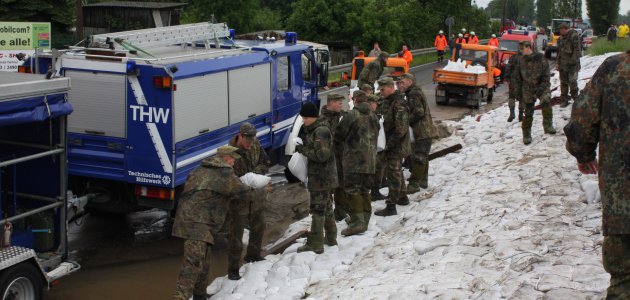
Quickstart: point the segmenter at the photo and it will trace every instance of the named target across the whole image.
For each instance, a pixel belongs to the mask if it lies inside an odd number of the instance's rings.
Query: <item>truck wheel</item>
[[[449,100],[448,97],[436,97],[436,104],[439,105],[448,105]]]
[[[547,59],[551,59],[552,54],[550,50],[551,49],[546,49],[545,52],[545,56]]]
[[[494,88],[490,88],[488,91],[488,93],[486,101],[488,103],[492,103],[493,99]]]
[[[38,270],[29,262],[24,262],[5,270],[0,277],[0,292],[3,294],[1,299],[32,300],[41,299],[43,282]]]

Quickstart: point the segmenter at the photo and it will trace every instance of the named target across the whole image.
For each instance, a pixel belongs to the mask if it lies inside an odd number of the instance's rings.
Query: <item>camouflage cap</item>
[[[409,73],[405,73],[400,76],[400,79],[405,79],[409,80],[413,83],[415,83],[416,79],[414,78],[416,77]]]
[[[379,58],[387,60],[386,59],[391,55],[388,52],[383,51],[379,54]]]
[[[379,98],[377,95],[369,95],[367,98],[367,102],[376,102],[374,103],[378,102]]]
[[[235,152],[239,149],[237,148],[232,146],[226,145],[224,146],[222,146],[217,149],[217,155],[227,155],[231,156],[236,159],[240,158],[241,156]]]
[[[360,90],[364,91],[368,90],[373,92],[374,88],[369,84],[362,84],[360,88]]]
[[[379,79],[378,79],[377,83],[378,81],[379,86],[390,86],[394,85],[394,81],[392,77],[387,76]]]
[[[257,131],[255,127],[250,123],[246,122],[242,124],[239,130],[239,132],[242,136],[249,137],[255,137],[257,133]]]
[[[562,23],[557,27],[560,29],[569,29],[569,25],[566,23]]]
[[[327,102],[334,101],[342,101],[344,98],[344,96],[340,94],[332,93],[334,94],[328,94],[327,97]]]
[[[367,94],[363,91],[359,90],[355,90],[357,91],[354,91],[352,96],[354,101],[359,102],[357,103],[366,102]]]

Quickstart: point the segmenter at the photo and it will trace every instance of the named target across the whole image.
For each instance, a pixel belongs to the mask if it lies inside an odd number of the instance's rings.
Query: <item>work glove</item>
[[[293,140],[296,145],[303,145],[303,140],[299,137],[295,137]]]

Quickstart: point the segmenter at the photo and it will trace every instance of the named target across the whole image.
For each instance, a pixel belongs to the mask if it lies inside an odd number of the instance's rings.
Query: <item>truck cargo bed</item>
[[[433,75],[433,81],[437,83],[453,84],[471,86],[484,86],[488,84],[488,73],[477,74],[471,73],[460,72],[452,71],[448,71],[440,69],[435,69]]]

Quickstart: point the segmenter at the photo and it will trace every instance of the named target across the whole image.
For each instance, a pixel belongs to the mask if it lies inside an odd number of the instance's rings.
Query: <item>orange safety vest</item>
[[[407,63],[408,68],[413,60],[413,56],[412,53],[408,50],[407,51],[403,51],[403,57]]]
[[[469,37],[468,44],[479,44],[479,40],[477,36],[476,35],[474,36]]]
[[[464,38],[457,38],[456,41],[456,43],[461,44],[467,44],[466,39]]]
[[[444,35],[439,35],[435,37],[434,47],[435,47],[440,51],[444,51],[446,46],[448,45],[448,43]]]
[[[499,42],[497,38],[491,38],[488,43],[488,46],[493,46],[497,47],[499,46]]]

